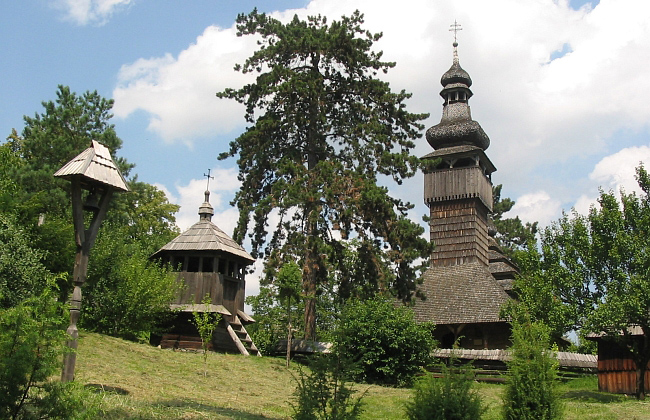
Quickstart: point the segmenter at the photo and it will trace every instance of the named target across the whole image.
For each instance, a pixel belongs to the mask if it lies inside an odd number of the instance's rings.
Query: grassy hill
[[[286,370],[283,359],[250,357],[210,353],[207,359],[207,376],[204,376],[203,356],[198,353],[165,350],[101,335],[82,332],[80,339],[76,370],[76,381],[99,390],[105,419],[286,419],[292,414],[289,402],[295,386],[292,375],[296,368]],[[640,402],[621,396],[596,392],[597,384],[594,377],[575,380],[563,385],[562,390],[566,403],[566,419],[650,419],[650,401]],[[364,419],[403,419],[403,402],[410,398],[410,390],[374,386],[358,385],[357,389],[367,392]],[[490,406],[485,416],[489,419],[499,419],[500,397],[503,387],[498,385],[478,384],[477,388]]]

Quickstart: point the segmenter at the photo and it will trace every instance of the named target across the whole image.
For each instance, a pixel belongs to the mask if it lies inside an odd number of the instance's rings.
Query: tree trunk
[[[306,229],[306,253],[303,274],[303,291],[305,295],[305,311],[304,315],[305,329],[305,340],[316,340],[316,296],[320,265],[318,250],[315,243],[319,234],[318,224],[320,209],[319,198],[311,197],[305,205]],[[307,128],[306,148],[307,156],[307,169],[312,174],[321,159],[322,145],[322,140],[318,122],[321,116],[318,96],[313,96],[309,99],[309,124]],[[313,82],[321,79],[319,68],[320,55],[317,51],[311,54],[311,74]],[[316,195],[321,186],[310,180],[309,191]]]
[[[646,387],[645,378],[648,364],[650,360],[650,337],[645,332],[639,344],[639,348],[635,355],[636,371],[636,398],[639,400],[645,400],[645,391]]]
[[[309,247],[305,261],[305,267],[303,271],[303,290],[305,297],[305,306],[304,315],[305,333],[304,338],[307,340],[315,340],[316,332],[316,301],[317,273],[318,265],[313,250]]]

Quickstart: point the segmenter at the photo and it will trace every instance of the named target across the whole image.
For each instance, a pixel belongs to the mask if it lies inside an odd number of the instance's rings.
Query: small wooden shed
[[[254,259],[238,244],[211,221],[214,211],[209,202],[209,191],[205,191],[205,200],[199,209],[199,221],[153,254],[152,258],[171,264],[178,269],[178,281],[184,283],[184,287],[171,306],[179,312],[167,333],[163,334],[160,344],[162,348],[181,348],[192,349],[201,348],[201,341],[198,332],[192,322],[192,312],[202,312],[206,311],[221,314],[221,319],[215,331],[211,345],[212,349],[245,354],[261,355],[245,329],[245,325],[252,323],[254,319],[244,312],[246,267],[253,263]],[[202,303],[207,294],[210,298],[210,304],[206,305]]]
[[[636,394],[636,381],[637,377],[636,368],[636,364],[629,349],[617,340],[602,334],[589,334],[587,338],[597,342],[598,348],[598,381],[599,391],[623,394]],[[628,327],[628,331],[634,339],[643,340],[643,333],[640,327],[636,326]],[[649,361],[645,375],[645,393],[650,392],[650,363]]]

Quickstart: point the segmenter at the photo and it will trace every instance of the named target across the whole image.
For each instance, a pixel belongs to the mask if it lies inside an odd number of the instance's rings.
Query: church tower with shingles
[[[485,153],[490,143],[488,136],[477,122],[472,119],[468,101],[472,96],[470,75],[460,66],[457,48],[456,39],[453,44],[453,64],[441,77],[443,105],[441,122],[427,130],[425,137],[434,150],[422,158],[430,162],[424,177],[424,199],[430,211],[430,239],[435,245],[429,269],[424,274],[421,290],[425,297],[414,305],[415,317],[420,321],[433,321],[437,326],[435,334],[442,347],[449,347],[459,338],[461,347],[481,349],[503,348],[507,345],[510,333],[508,325],[499,315],[501,306],[509,299],[503,280],[495,270],[504,271],[495,264],[501,255],[489,231],[489,218],[493,205],[491,174],[497,170]],[[455,22],[451,28],[455,32],[461,28]]]

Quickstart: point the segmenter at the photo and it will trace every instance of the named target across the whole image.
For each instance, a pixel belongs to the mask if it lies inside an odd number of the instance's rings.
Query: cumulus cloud
[[[598,190],[613,191],[617,196],[622,189],[627,193],[641,193],[641,190],[636,180],[636,168],[642,163],[647,169],[650,162],[650,146],[643,145],[625,148],[616,153],[605,157],[596,164],[593,170],[589,175],[589,179],[591,182],[591,187],[588,194],[583,194],[579,197],[574,206],[575,210],[582,214],[587,214],[591,206],[597,205]]]
[[[125,9],[133,2],[130,0],[54,0],[53,5],[65,13],[65,18],[79,25],[96,24],[101,25],[106,23],[111,17],[115,13]]]
[[[210,202],[215,212],[212,221],[231,236],[238,219],[238,211],[229,204],[240,184],[237,178],[237,172],[233,169],[216,168],[211,170],[211,175],[215,178],[210,180]],[[187,184],[178,184],[171,187],[160,184],[155,185],[164,192],[170,202],[180,205],[180,209],[176,216],[176,223],[182,232],[199,220],[198,209],[204,201],[204,193],[206,189],[206,178],[190,180]]]
[[[238,37],[234,28],[224,29],[211,25],[197,38],[196,42],[175,57],[170,54],[161,57],[141,58],[133,63],[122,66],[118,75],[118,83],[113,93],[115,101],[114,112],[117,117],[125,118],[136,110],[144,110],[150,115],[148,129],[158,134],[167,142],[182,141],[188,144],[198,137],[207,137],[230,132],[238,125],[243,124],[243,108],[232,101],[216,98],[216,93],[227,87],[240,86],[250,78],[232,70],[235,64],[244,60],[255,44],[255,39]]]
[[[530,223],[539,222],[539,226],[546,226],[559,217],[561,213],[561,201],[554,199],[545,191],[537,191],[537,192],[526,194],[517,199],[514,206],[509,212],[505,213],[503,217],[510,218],[518,216],[524,223],[528,222]]]
[[[650,94],[650,78],[646,76],[646,63],[650,61],[650,2],[639,0],[624,2],[603,0],[594,8],[571,9],[567,2],[494,0],[490,2],[475,0],[433,2],[421,0],[405,1],[396,9],[391,3],[363,0],[313,0],[305,8],[274,13],[275,17],[287,21],[296,13],[302,16],[321,13],[333,19],[359,8],[366,15],[365,27],[385,34],[375,46],[384,51],[384,59],[397,61],[397,67],[385,76],[396,90],[404,88],[415,94],[410,102],[412,112],[432,112],[426,126],[436,124],[440,119],[439,77],[451,64],[451,36],[447,30],[452,16],[465,28],[459,35],[461,64],[473,77],[475,95],[471,101],[475,116],[492,139],[491,155],[498,157],[498,182],[522,187],[528,173],[551,161],[571,160],[575,156],[597,155],[605,151],[612,134],[624,129],[649,129],[650,109],[644,102]],[[250,79],[232,70],[234,63],[241,63],[256,47],[253,37],[236,38],[235,29],[210,26],[181,53],[142,59],[122,66],[114,92],[116,116],[125,118],[137,110],[145,110],[149,116],[149,128],[168,142],[182,141],[191,144],[195,138],[242,131],[244,110],[232,101],[215,99],[215,93],[226,87],[238,87]],[[428,153],[429,146],[422,140],[416,152]]]

